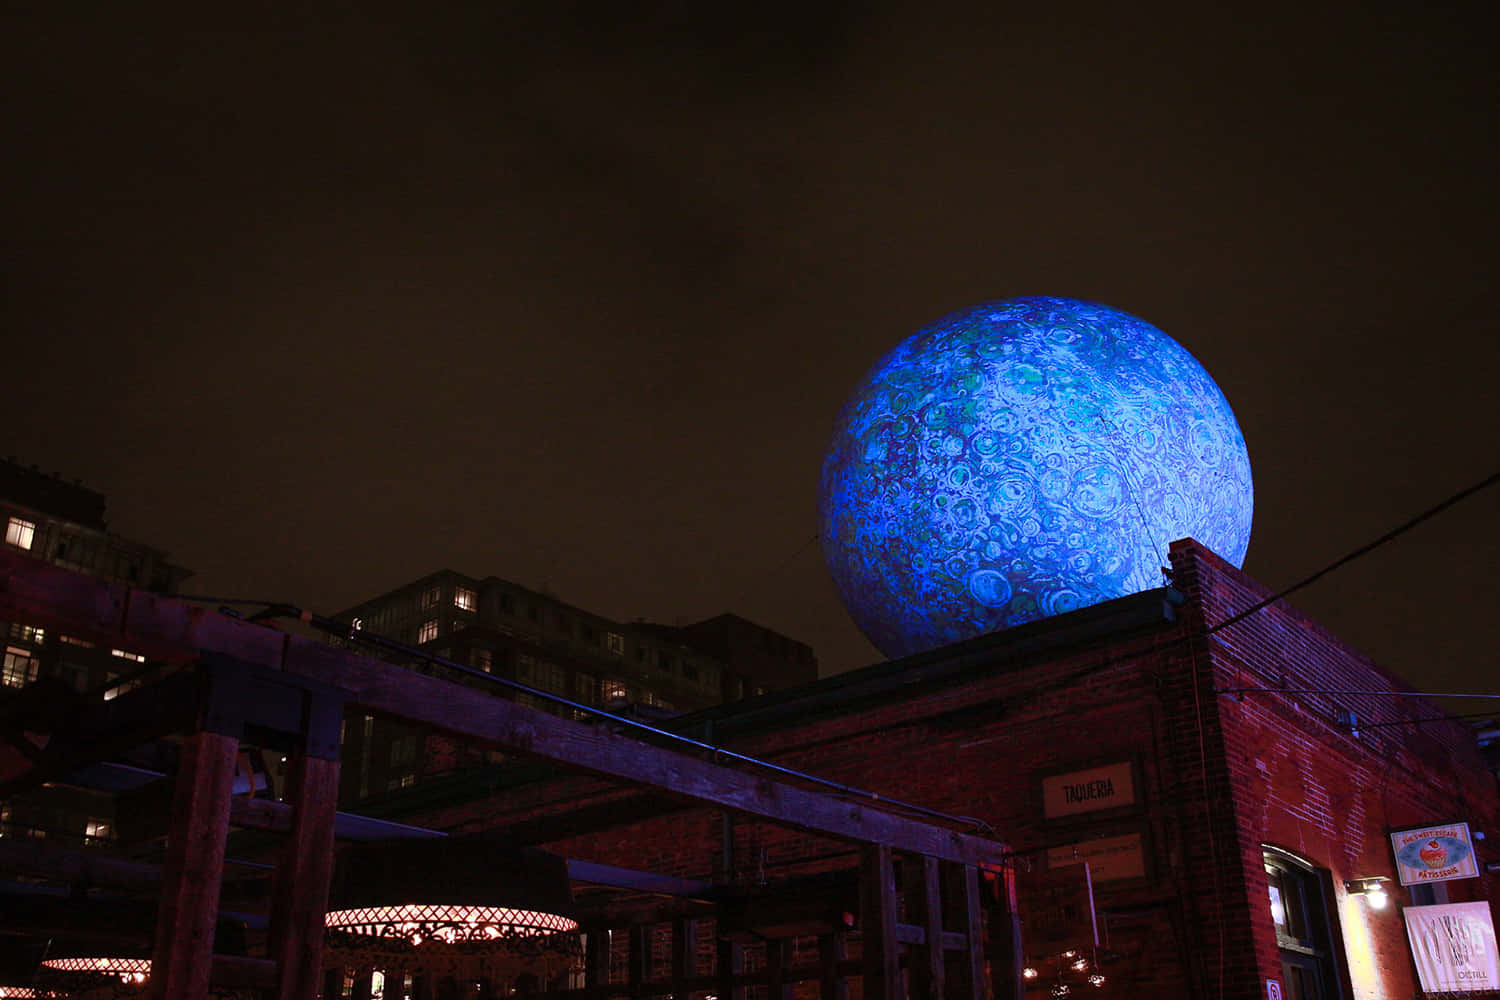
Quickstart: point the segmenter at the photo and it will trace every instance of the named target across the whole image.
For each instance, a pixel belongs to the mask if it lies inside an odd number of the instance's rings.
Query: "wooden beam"
[[[864,969],[862,996],[866,1000],[905,1000],[900,964],[900,949],[896,935],[898,901],[894,878],[892,848],[883,844],[872,844],[863,848],[861,881],[863,920],[861,925]]]
[[[537,757],[571,768],[648,787],[671,796],[767,819],[781,825],[857,843],[885,843],[907,852],[968,864],[1001,864],[1006,850],[1000,843],[697,759],[692,755],[649,745],[599,727],[561,719],[505,699],[482,696],[466,686],[419,675],[404,668],[149,593],[104,582],[9,552],[0,552],[0,619],[45,624],[79,637],[126,646],[167,662],[190,662],[210,653],[283,670],[350,692],[352,705],[438,729],[496,748]]]
[[[738,771],[623,736],[605,727],[572,722],[504,699],[476,695],[471,689],[329,647],[291,641],[284,669],[349,691],[353,705],[449,732],[497,748],[538,757],[581,770],[650,787],[663,794],[764,818],[780,825],[856,843],[886,843],[905,851],[967,863],[999,863],[1006,853],[1005,845],[758,775]]]
[[[212,961],[214,935],[222,880],[229,811],[238,745],[237,739],[214,733],[196,731],[184,740],[173,809],[173,824],[163,871],[162,897],[158,909],[149,991],[150,1000],[192,1000],[206,996]]]
[[[951,973],[947,988],[950,994],[959,1000],[984,1000],[987,994],[985,979],[985,950],[978,870],[972,866],[945,864],[942,868],[948,923],[958,926],[967,940],[958,960],[950,964]],[[991,927],[997,935],[1014,934],[1010,944],[1019,950],[1019,923],[1009,926]],[[1016,969],[1016,982],[1020,991],[1013,996],[1013,1000],[1023,1000],[1025,991],[1019,963]],[[997,976],[995,996],[1004,998]]]
[[[46,842],[12,837],[0,838],[0,871],[24,874],[60,882],[132,892],[157,892],[161,886],[162,878],[160,866],[106,857],[90,851],[64,848]]]
[[[943,920],[939,860],[925,856],[903,866],[906,885],[907,910],[911,918],[923,931],[922,940],[908,969],[913,997],[940,1000],[946,997]]]
[[[698,921],[690,918],[681,918],[673,921],[672,956],[672,977],[677,980],[685,980],[697,976]]]
[[[849,991],[847,978],[843,972],[842,966],[847,959],[847,932],[840,931],[819,936],[819,966],[820,1000],[849,1000]]]
[[[324,936],[324,918],[334,862],[334,823],[340,763],[299,753],[293,755],[288,794],[294,809],[294,824],[274,875],[270,914],[269,947],[271,958],[278,963],[279,979],[275,1000],[313,1000],[318,992]]]
[[[747,992],[743,979],[745,969],[744,946],[736,941],[721,938],[717,944],[717,963],[715,981],[717,996],[724,1000],[745,1000]]]

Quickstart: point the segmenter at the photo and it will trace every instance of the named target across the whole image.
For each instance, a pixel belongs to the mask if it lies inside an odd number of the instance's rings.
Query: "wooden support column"
[[[163,870],[162,894],[158,912],[148,996],[153,1000],[198,1000],[208,993],[238,742],[234,737],[202,731],[193,733],[184,740],[174,796],[172,825]]]
[[[275,1000],[314,1000],[320,975],[324,935],[324,916],[333,869],[335,823],[340,763],[300,753],[293,757],[287,797],[293,808],[292,829],[275,873],[268,940],[270,957],[278,963],[279,979]]]
[[[848,1000],[849,992],[847,980],[841,969],[841,965],[847,957],[847,933],[841,931],[819,936],[820,992],[820,1000]]]
[[[795,986],[789,977],[793,955],[793,939],[778,939],[766,942],[767,970],[768,985],[767,992],[768,1000],[793,1000]]]
[[[632,996],[641,996],[643,987],[650,979],[651,939],[651,924],[634,924],[629,929],[629,953],[628,978]]]
[[[322,979],[322,995],[325,1000],[341,1000],[344,980],[344,970],[341,966],[323,970]]]
[[[904,1000],[899,959],[899,947],[896,937],[897,897],[894,880],[892,847],[882,844],[866,845],[862,850],[861,895],[863,914],[862,928],[863,962],[863,997],[867,1000]]]
[[[976,866],[946,863],[942,867],[948,924],[963,934],[967,947],[950,963],[947,987],[948,995],[961,1000],[982,1000],[986,996],[985,965],[986,948],[980,898],[979,872]],[[1020,979],[1020,964],[1016,968],[1016,982],[1020,991],[1010,995],[997,988],[996,1000],[1024,1000],[1024,981]]]
[[[743,945],[735,941],[722,939],[718,942],[717,963],[717,974],[719,978],[719,988],[716,995],[723,1000],[745,1000],[746,988],[738,982],[738,977],[743,974],[745,965]]]
[[[691,918],[680,918],[675,921],[672,943],[672,977],[679,984],[688,979],[695,977],[697,973],[698,922]]]
[[[908,922],[923,928],[924,942],[915,948],[915,954],[908,969],[912,997],[917,999],[945,1000],[945,965],[943,943],[943,927],[942,884],[938,859],[928,856],[918,859],[921,863],[904,866]]]
[[[611,958],[612,930],[594,927],[586,931],[585,950],[585,986],[590,989],[595,989],[609,985],[611,976]]]

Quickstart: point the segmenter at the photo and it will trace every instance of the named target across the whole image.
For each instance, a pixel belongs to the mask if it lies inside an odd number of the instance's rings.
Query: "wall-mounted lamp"
[[[1351,895],[1363,895],[1367,904],[1373,909],[1383,909],[1387,904],[1389,899],[1385,885],[1390,879],[1383,876],[1372,876],[1353,879],[1345,882],[1346,891]]]

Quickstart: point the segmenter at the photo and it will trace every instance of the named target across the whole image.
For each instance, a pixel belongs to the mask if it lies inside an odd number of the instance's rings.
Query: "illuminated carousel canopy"
[[[514,848],[480,836],[367,842],[348,846],[339,858],[325,924],[344,946],[360,946],[361,938],[411,946],[437,943],[456,946],[503,944],[531,950],[558,946],[578,928],[565,859],[539,851]]]

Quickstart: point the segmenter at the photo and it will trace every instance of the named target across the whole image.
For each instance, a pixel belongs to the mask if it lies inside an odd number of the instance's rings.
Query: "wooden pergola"
[[[144,742],[175,734],[182,751],[172,793],[166,855],[160,867],[30,843],[0,841],[0,868],[66,884],[115,886],[149,894],[158,901],[148,996],[169,1000],[204,997],[213,986],[257,989],[280,1000],[312,1000],[324,985],[323,922],[337,839],[388,836],[394,826],[337,812],[339,728],[346,707],[447,733],[480,746],[536,759],[625,787],[843,842],[858,853],[860,960],[845,961],[842,931],[819,937],[818,995],[845,998],[855,976],[866,999],[1021,997],[1019,938],[1006,846],[995,840],[703,758],[709,756],[645,743],[607,727],[562,718],[440,678],[166,597],[71,572],[16,553],[0,552],[0,620],[26,623],[143,654],[170,668],[151,683],[113,699],[70,705],[64,718],[11,720],[0,736],[12,766],[0,769],[0,795],[69,776]],[[580,881],[661,895],[665,905],[626,916],[633,956],[625,982],[611,981],[608,954],[590,953],[584,988],[550,995],[594,998],[663,996],[712,991],[725,1000],[742,997],[749,985],[766,985],[773,997],[790,997],[798,976],[774,957],[786,954],[785,942],[771,942],[767,969],[747,975],[736,942],[721,939],[712,976],[696,974],[697,918],[716,914],[712,885],[574,859],[569,872]],[[233,958],[213,953],[229,839],[234,829],[271,831],[283,838],[271,877],[264,958]],[[232,795],[241,743],[278,746],[288,756],[288,780],[282,802]],[[665,978],[649,977],[647,928],[664,922],[673,928],[671,973]],[[981,869],[1001,875],[1001,908],[990,912],[990,945],[986,946],[980,891]]]

